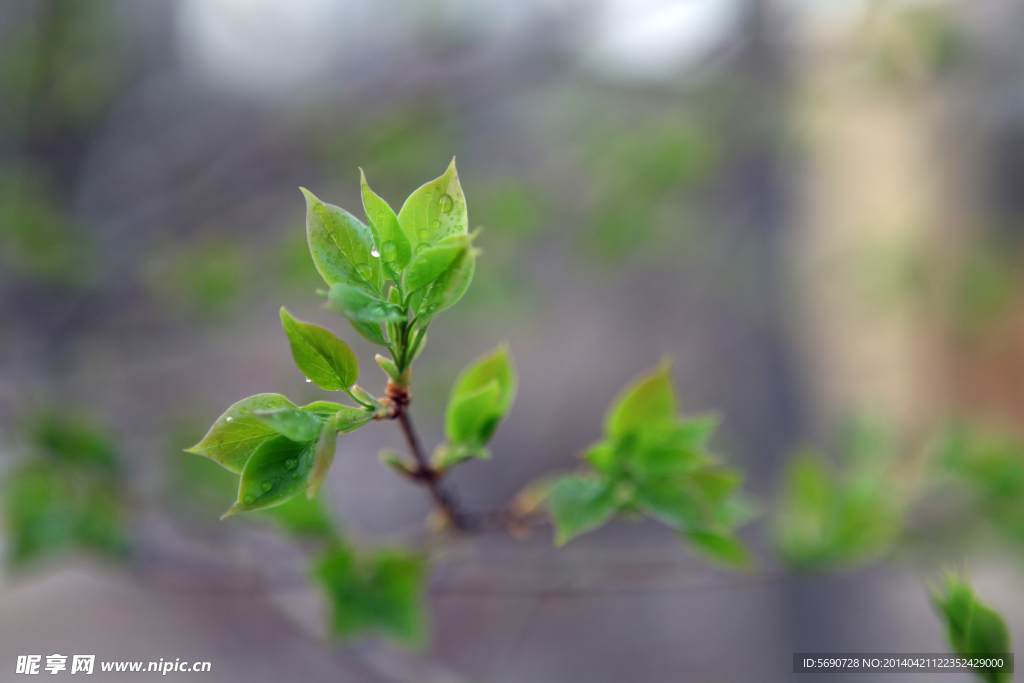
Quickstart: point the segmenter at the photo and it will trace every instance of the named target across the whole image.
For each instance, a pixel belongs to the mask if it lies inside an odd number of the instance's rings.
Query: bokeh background
[[[99,492],[84,505],[87,552],[75,552],[64,527],[18,542],[10,523],[51,489],[43,472],[36,492],[7,487],[7,568],[0,577],[0,680],[13,680],[17,654],[92,653],[100,660],[206,659],[217,681],[487,682],[826,681],[830,676],[790,674],[792,652],[943,652],[947,646],[927,593],[945,566],[969,566],[983,598],[1003,612],[1020,644],[1024,628],[1024,263],[1024,7],[1011,0],[388,0],[5,0],[0,7],[0,470],[10,478],[47,453],[88,453],[103,472],[64,469],[70,489],[95,476]],[[293,366],[277,308],[334,328],[360,355],[365,386],[378,390],[371,346],[320,306],[319,279],[306,250],[301,186],[360,215],[359,166],[391,206],[443,170],[456,155],[472,226],[483,226],[476,278],[463,302],[437,319],[416,370],[414,415],[428,445],[437,443],[449,382],[466,361],[506,341],[521,373],[518,402],[493,443],[494,461],[468,463],[452,479],[467,506],[496,507],[543,473],[576,467],[578,451],[599,437],[605,407],[627,380],[670,355],[684,410],[723,415],[714,448],[742,470],[766,514],[743,534],[761,561],[753,574],[721,572],[695,559],[665,528],[619,521],[556,552],[545,529],[522,541],[495,536],[437,541],[429,591],[432,635],[423,650],[408,653],[376,638],[336,647],[322,637],[323,602],[304,578],[300,546],[256,520],[216,521],[230,503],[231,477],[210,462],[184,453],[228,404],[253,393],[280,392],[299,402],[324,398]],[[792,572],[771,538],[788,459],[801,448],[848,451],[850,424],[870,422],[882,434],[910,512],[898,524],[882,518],[878,542],[834,572]],[[376,424],[343,439],[326,487],[335,514],[350,535],[366,545],[423,543],[427,497],[380,466],[377,450],[402,445],[394,424]],[[955,422],[998,451],[984,467],[932,475],[936,438]]]

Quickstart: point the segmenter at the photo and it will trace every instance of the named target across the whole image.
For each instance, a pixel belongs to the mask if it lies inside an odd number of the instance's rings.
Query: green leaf
[[[396,215],[389,205],[369,188],[364,172],[360,168],[362,197],[365,212],[378,239],[380,257],[383,262],[389,265],[393,275],[397,275],[409,264],[412,253],[412,247],[402,228]]]
[[[428,286],[438,278],[451,264],[463,248],[469,246],[470,237],[465,235],[456,235],[441,240],[436,246],[425,248],[412,260],[405,277],[406,291],[413,292]]]
[[[307,491],[307,498],[312,499],[319,490],[325,480],[335,456],[337,437],[337,432],[332,424],[325,424],[316,443],[312,470],[309,476],[309,485]]]
[[[325,390],[346,390],[358,380],[358,362],[350,347],[327,330],[312,324],[295,320],[282,306],[281,313],[282,325],[289,338],[293,357],[297,366],[304,375]]]
[[[627,387],[614,402],[606,418],[606,431],[612,438],[623,438],[633,432],[660,427],[672,422],[676,415],[676,399],[671,377],[671,366],[664,362],[657,370],[636,380]]]
[[[335,415],[333,421],[334,428],[340,433],[349,433],[363,426],[374,419],[375,413],[362,408],[356,408],[347,406],[343,406]]]
[[[417,323],[421,328],[439,313],[455,304],[467,290],[472,278],[475,266],[475,255],[472,247],[464,247],[444,272],[426,289],[421,302],[416,310]]]
[[[237,513],[263,509],[284,503],[307,488],[313,464],[316,441],[299,443],[279,435],[264,442],[251,456],[242,471],[237,502],[224,515],[222,519]]]
[[[388,377],[391,382],[400,382],[402,373],[398,369],[393,361],[377,353],[375,360]]]
[[[383,283],[379,259],[373,256],[374,242],[371,230],[355,217],[340,207],[324,203],[304,188],[300,188],[306,198],[307,208],[307,238],[314,263],[327,285],[348,284],[366,288],[378,293]]]
[[[300,409],[314,413],[322,418],[326,420],[332,417],[342,409],[346,409],[351,407],[338,403],[327,401],[316,401],[300,408]]]
[[[606,442],[600,442],[588,448],[583,457],[594,469],[608,477],[618,477],[622,470],[619,451],[612,445]]]
[[[659,478],[645,481],[638,485],[635,492],[635,502],[641,510],[665,524],[678,530],[702,530],[712,522],[710,512],[694,494],[692,486],[688,486],[686,481],[673,478]]]
[[[423,594],[426,565],[422,557],[398,551],[384,550],[367,559],[358,558],[350,548],[339,543],[332,545],[314,565],[312,575],[324,588],[332,605],[331,630],[336,637],[344,639],[378,630],[407,645],[414,645],[422,641],[426,633],[426,623]]]
[[[946,620],[948,638],[954,651],[964,657],[980,657],[1011,652],[1011,639],[1004,621],[998,613],[978,599],[968,579],[951,573],[947,577],[946,585],[942,591],[933,591],[932,600]],[[1005,670],[982,669],[975,672],[984,680],[996,683],[1002,683],[1012,681],[1012,674]]]
[[[446,415],[445,428],[448,439],[453,443],[464,443],[474,445],[482,445],[487,443],[493,434],[501,417],[502,394],[497,380],[493,380],[472,392],[456,397],[454,402],[450,403]]]
[[[379,323],[366,323],[349,319],[352,326],[359,334],[372,343],[382,346],[387,347],[388,343],[384,335],[381,327]]]
[[[735,536],[701,531],[683,532],[683,537],[692,543],[697,551],[708,559],[728,567],[746,569],[752,567],[752,559],[749,553],[743,545]]]
[[[268,393],[249,397],[233,405],[220,416],[200,443],[185,451],[207,457],[233,472],[240,474],[252,453],[268,439],[277,436],[277,432],[255,416],[256,411],[265,411],[296,407],[283,395]]]
[[[417,254],[424,247],[432,246],[442,239],[451,235],[466,234],[468,230],[468,217],[466,209],[466,201],[458,178],[454,157],[451,164],[442,176],[421,186],[408,197],[398,215],[398,221]]]
[[[513,404],[517,389],[517,380],[516,371],[508,347],[503,344],[490,353],[475,360],[460,373],[453,384],[449,400],[450,402],[480,389],[493,380],[497,383],[501,396],[500,411],[502,415],[506,414]]]
[[[446,433],[452,444],[465,444],[468,448],[463,451],[475,451],[489,441],[498,424],[512,406],[516,392],[516,373],[506,346],[500,346],[491,353],[474,361],[462,371],[455,381],[450,394],[446,416]]]
[[[407,314],[403,308],[373,296],[360,289],[344,284],[339,284],[331,287],[328,297],[328,309],[340,314],[352,321],[364,323],[371,323],[392,322],[407,319]]]
[[[619,508],[612,488],[600,479],[578,475],[568,475],[556,481],[551,488],[549,496],[555,528],[555,544],[560,547],[577,536],[595,529],[608,522]]]
[[[256,417],[276,432],[294,441],[301,442],[311,441],[317,437],[323,429],[325,421],[312,412],[303,409],[291,408],[269,411],[259,411],[255,413]]]

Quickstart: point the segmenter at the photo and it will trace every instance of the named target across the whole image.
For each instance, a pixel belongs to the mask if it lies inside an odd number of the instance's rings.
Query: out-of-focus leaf
[[[307,488],[309,484],[309,476],[313,466],[316,441],[301,443],[293,441],[283,436],[277,435],[263,443],[251,456],[242,471],[237,502],[223,515],[227,517],[237,513],[262,509],[282,504]]]
[[[1006,654],[1012,651],[1009,632],[1001,616],[978,599],[968,578],[949,573],[944,588],[933,592],[932,601],[945,619],[949,641],[954,651],[961,656],[969,658],[987,658],[991,655]],[[993,668],[978,669],[976,673],[979,678],[990,683],[1005,683],[1012,680],[1012,674],[1006,670],[1008,666],[1001,670]]]
[[[413,192],[406,200],[398,215],[399,222],[413,247],[415,253],[419,253],[422,248],[428,247],[451,235],[466,234],[468,230],[468,217],[465,198],[458,178],[454,157],[451,164],[442,176],[423,185]]]
[[[517,389],[517,380],[516,371],[508,347],[501,345],[492,352],[475,360],[462,371],[454,382],[450,395],[450,401],[478,390],[493,380],[497,383],[501,396],[500,412],[505,415],[514,401]]]
[[[425,638],[426,622],[422,596],[426,565],[422,557],[397,551],[383,550],[368,558],[357,557],[350,547],[335,543],[313,566],[313,577],[323,586],[332,605],[331,630],[337,638],[344,639],[379,631],[406,645],[417,645]]]
[[[295,496],[283,504],[263,510],[262,513],[271,519],[286,532],[295,536],[304,536],[328,539],[332,539],[337,537],[335,526],[320,496],[309,498],[305,496]]]
[[[752,558],[747,550],[736,536],[702,531],[691,531],[682,533],[684,538],[690,542],[700,554],[713,561],[728,567],[743,569],[749,568],[753,563]]]
[[[484,386],[456,398],[454,402],[449,404],[446,416],[445,428],[448,439],[453,443],[462,443],[480,445],[487,443],[496,428],[501,416],[500,409],[502,401],[501,390],[496,380],[492,380]]]
[[[635,431],[663,426],[675,418],[677,409],[675,394],[671,379],[671,366],[667,362],[653,373],[638,379],[625,389],[615,401],[606,418],[606,431],[611,438],[622,438]]]
[[[347,390],[358,380],[358,362],[350,347],[327,330],[312,324],[296,320],[282,307],[281,318],[283,327],[288,336],[294,361],[304,375],[325,390]]]
[[[577,536],[597,528],[608,522],[619,508],[612,488],[598,478],[575,475],[567,475],[554,483],[550,491],[550,501],[555,527],[555,545],[561,546]]]
[[[232,472],[240,474],[252,453],[268,439],[277,436],[277,432],[257,417],[255,412],[294,408],[294,404],[282,395],[276,394],[260,394],[242,400],[232,406],[217,419],[201,442],[186,451],[204,456],[213,460]]]

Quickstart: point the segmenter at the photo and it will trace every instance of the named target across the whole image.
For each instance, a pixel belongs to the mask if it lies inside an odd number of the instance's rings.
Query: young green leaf
[[[311,412],[326,420],[332,417],[341,410],[349,407],[338,403],[327,401],[316,401],[300,408],[303,410]]]
[[[684,479],[670,478],[658,478],[644,481],[637,486],[634,499],[635,504],[645,513],[667,525],[678,530],[702,530],[713,521],[710,512],[694,494],[694,487]]]
[[[964,657],[973,658],[1009,653],[1012,649],[1009,632],[1001,616],[978,599],[968,579],[949,573],[943,591],[933,591],[932,601],[945,618],[949,641],[954,651]],[[1012,675],[1005,666],[1002,670],[994,668],[980,669],[975,673],[983,680],[993,683],[1004,683],[1012,680]]]
[[[605,482],[597,478],[575,475],[568,475],[556,481],[551,488],[549,496],[555,528],[555,544],[560,547],[577,536],[602,526],[615,514],[619,507],[612,488]]]
[[[389,205],[369,188],[364,172],[360,169],[363,206],[370,223],[378,240],[380,256],[381,260],[390,267],[392,275],[396,275],[406,268],[410,261],[412,253],[411,245],[399,222],[398,218]]]
[[[393,361],[377,353],[375,360],[388,377],[391,382],[397,383],[402,381],[402,374]]]
[[[347,406],[343,406],[335,415],[332,423],[334,428],[340,433],[349,433],[363,426],[374,419],[375,413],[362,408],[356,408]]]
[[[331,287],[328,297],[327,308],[346,317],[350,320],[363,323],[369,323],[392,322],[406,319],[407,315],[402,307],[384,301],[350,285],[339,284]]]
[[[606,418],[606,431],[612,438],[622,438],[633,432],[663,426],[676,418],[676,400],[671,378],[671,366],[664,362],[659,368],[649,375],[640,378],[627,387],[614,402]]]
[[[362,322],[348,319],[352,326],[359,334],[372,343],[386,347],[388,346],[388,342],[379,323],[369,322]]]
[[[474,445],[482,445],[487,443],[495,430],[501,417],[502,393],[497,381],[493,380],[476,390],[456,397],[454,403],[450,403],[447,411],[445,426],[447,438],[453,443],[464,443]]]
[[[285,408],[271,411],[257,411],[255,414],[258,419],[278,433],[293,441],[306,442],[317,438],[324,426],[325,421],[312,412],[304,409],[290,408]]]
[[[501,415],[506,414],[513,404],[517,389],[516,371],[508,347],[501,345],[492,352],[475,360],[462,371],[456,379],[451,390],[449,401],[452,402],[483,387],[493,380],[497,383],[501,395],[500,410]]]
[[[468,230],[468,218],[465,198],[458,178],[454,158],[443,176],[422,185],[407,198],[398,215],[398,221],[417,254],[424,247],[432,246],[442,239],[451,235],[466,234]]]
[[[324,425],[315,446],[313,466],[309,478],[309,485],[306,492],[308,499],[312,499],[319,490],[325,480],[330,467],[335,457],[337,437],[337,432],[334,425],[328,423]]]
[[[472,247],[464,247],[441,275],[426,289],[421,302],[416,310],[417,323],[422,327],[440,312],[455,304],[463,295],[471,282],[475,265],[475,255]]]
[[[293,441],[283,436],[277,435],[263,443],[250,457],[241,475],[237,502],[226,512],[222,518],[238,513],[268,508],[285,502],[307,488],[313,464],[316,441],[301,443]]]
[[[423,288],[435,281],[450,265],[463,248],[469,246],[471,237],[465,235],[454,235],[441,240],[436,246],[425,248],[412,260],[405,278],[406,291],[413,292]]]
[[[735,536],[724,534],[701,531],[692,531],[681,534],[685,539],[689,541],[700,554],[710,560],[731,568],[746,569],[750,568],[753,563],[752,558],[747,550]]]
[[[295,320],[282,306],[281,313],[282,325],[289,338],[293,357],[296,364],[306,377],[325,390],[346,390],[358,380],[358,362],[350,347],[327,330],[312,324]]]
[[[235,403],[220,416],[200,443],[185,451],[210,458],[230,471],[240,474],[253,452],[268,439],[277,436],[277,432],[255,416],[256,411],[266,411],[291,408],[296,408],[287,398],[278,394],[259,394]]]
[[[310,250],[315,266],[328,285],[349,284],[379,292],[383,282],[379,259],[372,254],[375,247],[371,230],[355,217],[340,207],[324,203],[304,188],[300,188],[306,198],[307,208],[307,236]]]

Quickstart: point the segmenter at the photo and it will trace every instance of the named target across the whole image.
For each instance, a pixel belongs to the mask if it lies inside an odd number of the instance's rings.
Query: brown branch
[[[412,474],[412,478],[427,489],[436,505],[455,528],[462,530],[470,530],[467,516],[460,510],[452,494],[444,487],[442,482],[443,474],[434,469],[428,460],[423,450],[417,434],[405,405],[397,404],[396,416],[409,450],[415,460],[417,468]]]
[[[409,451],[415,462],[415,469],[408,472],[409,478],[427,489],[434,503],[453,527],[462,531],[484,532],[489,531],[507,531],[517,536],[525,535],[532,526],[545,523],[534,516],[521,514],[511,507],[475,512],[467,512],[461,509],[454,495],[443,483],[445,471],[434,468],[426,455],[410,417],[408,410],[411,399],[407,386],[389,382],[383,402],[387,407],[386,419],[393,419],[398,421]]]

